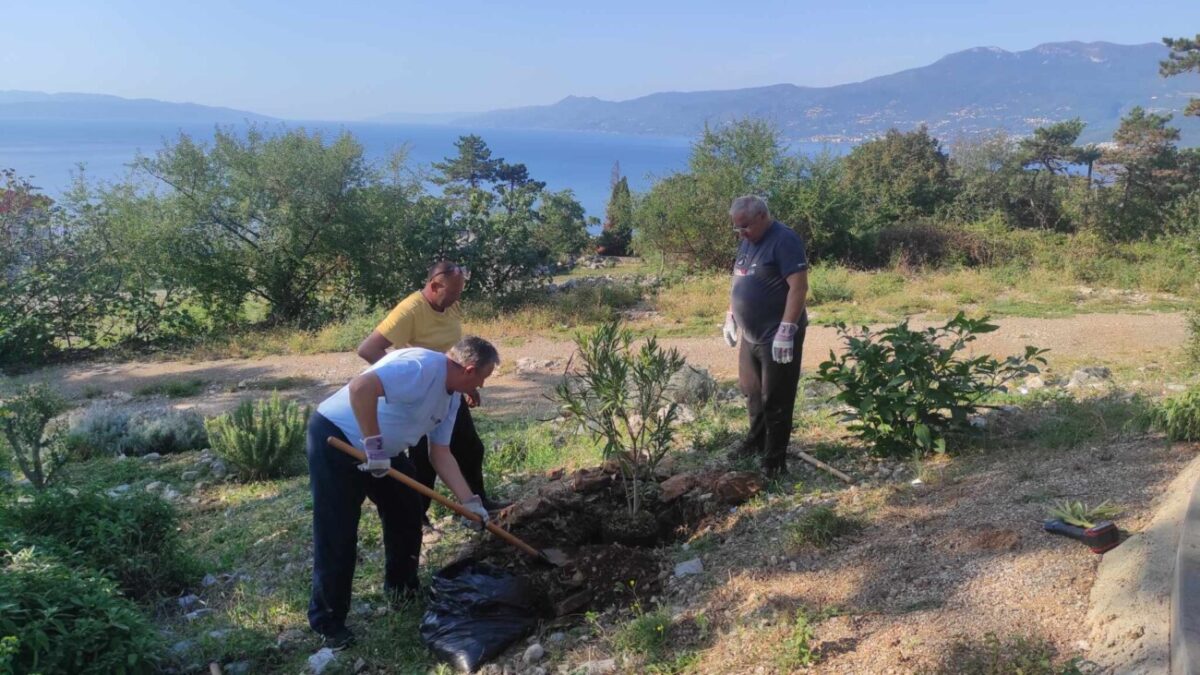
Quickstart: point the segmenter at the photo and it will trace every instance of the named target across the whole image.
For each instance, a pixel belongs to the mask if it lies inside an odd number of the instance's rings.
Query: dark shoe
[[[764,460],[762,464],[762,471],[768,479],[777,479],[788,473],[787,463],[784,458],[779,460]]]
[[[335,652],[343,650],[353,645],[356,640],[354,634],[346,627],[344,626],[329,634],[322,634],[323,646],[330,649]]]
[[[488,497],[482,497],[481,500],[483,506],[490,513],[495,513],[503,510],[512,505],[512,502],[495,501]]]

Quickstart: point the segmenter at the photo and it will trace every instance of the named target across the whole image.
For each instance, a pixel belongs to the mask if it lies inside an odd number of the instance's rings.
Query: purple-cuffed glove
[[[463,517],[462,524],[478,532],[484,529],[489,520],[489,515],[487,509],[483,506],[481,498],[477,495],[472,495],[472,497],[463,502],[462,505],[480,517],[479,521],[474,520]]]
[[[793,359],[794,347],[794,339],[798,329],[798,325],[794,323],[787,323],[785,322],[780,324],[772,343],[772,357],[775,362],[782,364],[790,363]]]
[[[373,477],[380,478],[386,476],[391,466],[390,458],[384,449],[382,435],[376,435],[362,439],[365,450],[367,461],[357,466],[360,471],[370,471]]]
[[[738,337],[738,330],[734,316],[732,312],[727,312],[725,322],[723,328],[723,336],[728,346],[732,347],[736,346]]]

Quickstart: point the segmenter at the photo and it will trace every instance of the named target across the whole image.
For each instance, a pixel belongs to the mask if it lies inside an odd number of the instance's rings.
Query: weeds
[[[989,634],[981,641],[960,641],[953,646],[946,661],[936,673],[944,675],[1082,675],[1079,658],[1055,665],[1055,649],[1047,642],[1019,636],[1002,640],[994,634]]]
[[[810,545],[820,548],[827,547],[839,538],[859,531],[865,526],[859,519],[839,515],[833,508],[826,506],[817,506],[807,511],[798,519],[788,524],[785,531],[786,540],[790,548],[795,549]]]
[[[44,385],[32,385],[23,389],[10,399],[0,400],[0,444],[7,446],[6,456],[11,456],[25,476],[35,488],[43,489],[67,460],[69,455],[64,439],[65,434],[61,424],[51,423],[54,418],[67,410],[68,405],[59,395]]]
[[[815,635],[810,618],[804,608],[799,608],[796,612],[794,619],[788,633],[781,643],[780,651],[776,659],[777,666],[785,672],[790,672],[798,668],[814,665],[818,661],[819,656],[813,643]]]
[[[1142,414],[1139,423],[1142,427],[1152,428],[1164,432],[1170,441],[1200,441],[1200,384],[1181,394],[1170,397],[1151,407]]]

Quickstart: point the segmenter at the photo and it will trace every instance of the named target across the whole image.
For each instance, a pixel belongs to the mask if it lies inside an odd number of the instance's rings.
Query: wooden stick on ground
[[[800,458],[816,467],[821,469],[848,483],[853,484],[853,479],[848,475],[804,452],[798,452]]]

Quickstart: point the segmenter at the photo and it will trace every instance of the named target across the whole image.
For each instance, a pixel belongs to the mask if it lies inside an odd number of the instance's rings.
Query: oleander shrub
[[[241,478],[248,480],[259,480],[292,475],[303,467],[306,422],[309,410],[282,398],[276,392],[271,398],[255,402],[245,401],[231,412],[206,422],[210,443],[214,452],[233,466]]]
[[[5,519],[23,540],[60,553],[63,559],[95,570],[113,579],[121,591],[133,598],[140,599],[173,594],[183,589],[189,579],[197,573],[195,563],[183,550],[178,528],[179,522],[174,506],[160,497],[141,491],[113,498],[103,493],[55,488],[39,492],[30,502],[16,504]]]
[[[135,674],[156,672],[162,647],[158,632],[132,601],[121,596],[112,582],[96,572],[83,567],[69,566],[33,547],[16,551],[0,551],[0,673],[76,674],[81,675]]]

